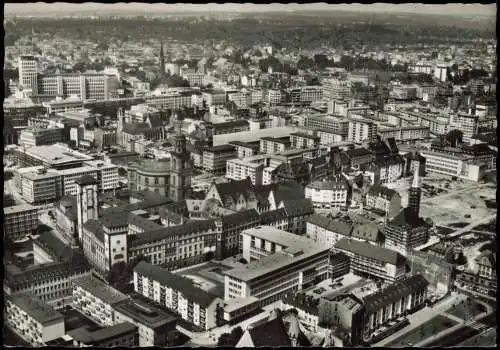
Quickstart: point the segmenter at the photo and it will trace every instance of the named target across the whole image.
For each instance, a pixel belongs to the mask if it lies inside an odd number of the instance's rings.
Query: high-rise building
[[[81,242],[83,238],[83,224],[91,219],[98,220],[98,214],[98,183],[95,179],[89,176],[83,176],[83,177],[75,181],[77,188],[77,197],[78,237],[73,237],[72,245],[76,245],[78,241]]]
[[[19,81],[22,87],[32,89],[32,94],[38,94],[38,78],[37,61],[35,57],[30,55],[23,55],[19,57],[19,64],[18,68],[19,76]]]

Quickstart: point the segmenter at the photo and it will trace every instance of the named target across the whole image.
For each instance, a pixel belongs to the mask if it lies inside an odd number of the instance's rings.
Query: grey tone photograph
[[[3,345],[7,347],[354,347],[496,347],[497,161],[497,71],[496,4],[325,4],[239,4],[43,3],[4,3],[3,200]]]

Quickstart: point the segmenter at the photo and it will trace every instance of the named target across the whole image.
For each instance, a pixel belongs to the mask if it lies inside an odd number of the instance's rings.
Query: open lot
[[[452,327],[458,324],[458,323],[452,320],[447,317],[441,315],[437,315],[437,316],[426,322],[416,328],[385,345],[385,346],[390,347],[405,347],[412,346],[429,337],[442,331]]]
[[[207,262],[207,263],[198,265],[190,268],[179,270],[173,272],[187,278],[191,279],[199,288],[223,298],[224,296],[224,277],[222,274],[223,271],[230,268],[213,262]]]
[[[88,326],[91,328],[98,328],[99,325],[78,311],[74,309],[70,309],[66,310],[59,310],[64,315],[65,319],[65,330],[68,331],[76,329],[84,326]]]
[[[482,313],[487,311],[483,305],[477,302],[470,298],[470,302],[465,301],[454,306],[447,310],[446,312],[462,319],[470,319]]]
[[[494,347],[497,343],[497,333],[496,329],[492,328],[485,332],[475,336],[457,345],[457,347]]]

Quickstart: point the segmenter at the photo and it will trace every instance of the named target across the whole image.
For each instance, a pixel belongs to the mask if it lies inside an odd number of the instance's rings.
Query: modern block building
[[[73,346],[78,347],[100,347],[104,348],[111,347],[133,347],[138,346],[138,331],[137,326],[128,322],[124,322],[114,325],[100,328],[96,330],[91,330],[87,327],[81,327],[68,332],[68,336],[71,338]]]
[[[174,274],[158,266],[141,261],[134,269],[134,291],[162,305],[178,314],[185,320],[206,330],[213,328],[219,325],[218,318],[218,314],[223,306],[223,300],[195,286],[191,280]]]
[[[373,121],[357,118],[350,118],[348,126],[348,135],[347,139],[352,142],[358,143],[367,142],[372,142],[376,141],[377,133],[377,126]]]
[[[322,181],[315,181],[309,184],[305,188],[305,197],[311,199],[315,208],[347,208],[347,200],[349,189],[348,185],[342,175],[331,179],[325,179]]]
[[[46,128],[32,127],[21,131],[19,139],[19,143],[21,146],[29,148],[30,147],[44,145],[49,145],[63,141],[64,137],[63,133],[64,129],[59,127],[51,128]]]
[[[8,238],[12,240],[17,240],[22,239],[31,234],[36,234],[38,227],[38,209],[28,204],[19,205],[3,208],[4,213],[3,224],[4,238]]]
[[[234,180],[243,180],[250,176],[251,181],[254,186],[258,186],[262,185],[264,163],[254,162],[242,159],[231,159],[226,161],[226,178]]]
[[[226,173],[226,162],[237,157],[236,149],[230,145],[221,145],[219,146],[212,147],[203,150],[203,169],[213,174],[220,175]]]

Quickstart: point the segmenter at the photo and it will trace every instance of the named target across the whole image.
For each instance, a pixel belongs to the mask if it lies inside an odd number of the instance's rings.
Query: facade
[[[261,164],[256,162],[246,161],[243,159],[229,159],[226,163],[226,178],[234,180],[243,180],[250,176],[253,185],[256,186],[262,185],[262,181],[264,164]]]
[[[226,102],[226,95],[224,91],[212,91],[210,92],[204,92],[202,93],[203,99],[205,102],[207,106],[220,105],[224,105]]]
[[[344,141],[344,136],[328,129],[317,129],[313,132],[320,138],[320,142],[319,142],[321,146],[330,146],[336,143],[338,143]]]
[[[374,122],[366,120],[357,119],[351,118],[348,125],[348,135],[347,140],[353,142],[357,143],[368,142],[375,142],[377,134],[377,126]]]
[[[300,132],[295,132],[297,133],[292,133],[290,136],[291,148],[294,149],[307,149],[312,148],[319,147],[320,141],[320,140],[319,136],[310,135],[306,133]]]
[[[53,202],[61,198],[63,191],[62,186],[61,176],[59,172],[55,170],[48,170],[42,167],[35,170],[24,172],[19,174],[20,180],[20,187],[18,189],[23,199],[27,202],[33,205],[39,205]]]
[[[241,233],[242,237],[243,256],[249,263],[244,267],[225,271],[225,299],[244,297],[255,297],[259,299],[262,306],[272,303],[327,278],[329,259],[329,248],[319,246],[306,238],[270,227],[263,226],[246,230]]]
[[[203,169],[213,174],[224,174],[226,171],[226,162],[237,157],[236,151],[234,147],[230,145],[221,145],[210,148],[203,150]]]
[[[400,254],[394,251],[384,248],[375,246],[368,243],[355,240],[346,239],[342,239],[334,245],[334,251],[343,253],[350,257],[351,260],[350,271],[358,275],[393,283],[397,280],[404,278],[406,271],[406,259]]]
[[[67,336],[71,337],[73,346],[78,347],[103,347],[103,348],[116,346],[127,347],[133,347],[138,346],[138,330],[136,326],[128,322],[124,322],[111,326],[101,328],[96,330],[89,330],[86,326],[69,331]]]
[[[468,137],[470,138],[474,136],[478,133],[478,124],[479,116],[462,113],[458,112],[460,113],[450,115],[450,124],[449,129],[456,129],[462,131],[464,137]]]
[[[349,187],[341,176],[334,177],[336,178],[320,181],[315,181],[305,187],[305,197],[311,199],[315,208],[347,208],[347,200],[349,189]]]
[[[21,131],[19,139],[19,144],[24,147],[30,147],[44,145],[50,145],[55,143],[62,142],[64,137],[63,134],[64,128],[41,128],[33,127]]]
[[[192,281],[186,278],[173,274],[162,268],[145,262],[140,262],[134,269],[134,291],[173,311],[185,320],[206,330],[213,328],[219,325],[218,318],[220,317],[218,314],[223,306],[223,300],[195,286]]]
[[[277,90],[268,90],[266,96],[266,102],[271,105],[275,105],[280,104],[282,99],[282,95],[281,91]]]
[[[405,127],[399,127],[379,128],[377,132],[379,136],[383,139],[387,139],[393,137],[396,141],[400,141],[404,142],[408,141],[423,140],[430,138],[430,132],[429,127],[425,126],[407,126]]]
[[[38,225],[38,209],[28,204],[20,205],[2,208],[4,212],[3,225],[4,238],[8,238],[12,240],[17,240],[22,239],[29,235],[37,233]]]
[[[469,156],[464,154],[456,154],[445,152],[426,151],[421,152],[422,156],[426,158],[426,172],[431,173],[453,177],[454,176],[461,179],[477,182],[483,177],[488,165],[485,163],[476,162],[473,156]]]
[[[169,190],[171,170],[171,162],[168,160],[151,160],[143,159],[139,161],[132,163],[128,166],[128,171],[127,175],[128,179],[128,188],[131,190],[138,191],[147,190],[166,196],[170,193]]]
[[[343,137],[347,137],[349,130],[349,120],[345,118],[340,116],[326,115],[312,115],[305,118],[305,127],[309,129],[316,129],[327,130],[335,133]]]
[[[43,346],[50,341],[61,337],[65,335],[65,331],[64,316],[45,303],[27,295],[10,296],[5,298],[4,313],[4,324],[13,329],[18,333],[33,346]]]
[[[260,146],[260,142],[246,142],[234,141],[229,143],[229,144],[233,146],[237,149],[238,157],[239,159],[243,159],[243,158],[255,156],[259,151]]]
[[[21,55],[18,60],[18,65],[19,81],[21,86],[27,89],[31,89],[33,95],[38,95],[38,64],[37,60],[34,56],[28,55]]]
[[[277,138],[271,137],[264,137],[260,139],[260,147],[259,152],[265,154],[274,154],[283,152],[290,149],[291,143],[290,138],[288,137]]]
[[[374,209],[379,210],[384,212],[387,217],[391,219],[395,217],[401,210],[401,196],[395,191],[386,187],[382,186],[372,186],[366,195],[365,200],[365,207],[369,209]]]

